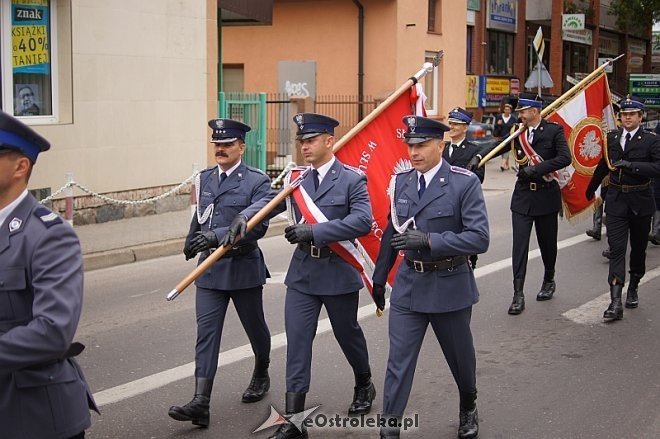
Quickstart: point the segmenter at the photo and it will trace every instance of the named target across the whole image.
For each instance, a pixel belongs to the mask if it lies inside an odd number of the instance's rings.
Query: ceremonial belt
[[[437,271],[444,270],[452,271],[456,267],[460,266],[467,263],[468,257],[466,256],[455,256],[439,261],[423,261],[413,260],[406,258],[405,260],[408,266],[412,268],[417,272]]]
[[[537,165],[545,160],[533,149],[532,145],[528,141],[526,133],[523,132],[518,138],[520,144],[524,154],[528,159],[528,163],[532,166]],[[542,177],[546,182],[557,181],[560,185],[560,187],[564,187],[567,182],[566,179],[561,171],[553,171],[547,174]]]
[[[309,254],[314,258],[325,258],[337,253],[328,247],[317,247],[308,243],[299,243],[298,248],[307,254]]]
[[[618,190],[623,193],[632,192],[637,192],[646,190],[650,188],[650,182],[644,183],[646,184],[634,185],[620,185],[613,183],[610,180],[609,187],[610,187]]]
[[[224,255],[225,258],[229,257],[233,257],[242,256],[250,253],[258,247],[256,243],[248,243],[240,246],[233,247],[228,251]]]
[[[521,181],[522,186],[528,186],[530,191],[536,191],[539,189],[546,189],[553,188],[557,187],[554,181],[550,182],[527,182]]]

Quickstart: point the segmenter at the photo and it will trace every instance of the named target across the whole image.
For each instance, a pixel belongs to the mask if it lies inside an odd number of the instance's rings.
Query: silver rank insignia
[[[12,232],[16,231],[17,230],[21,227],[22,221],[22,220],[18,218],[14,218],[10,221],[9,226],[9,231]]]
[[[296,123],[300,125],[301,124],[303,123],[303,115],[301,114],[297,114],[295,117],[295,119]]]
[[[407,123],[411,132],[414,133],[416,128],[416,116],[409,116],[407,119]]]
[[[215,121],[216,128],[221,129],[225,128],[224,127],[224,120],[219,119]]]

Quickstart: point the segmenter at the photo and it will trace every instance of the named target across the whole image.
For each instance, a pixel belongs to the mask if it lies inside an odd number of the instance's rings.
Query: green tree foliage
[[[660,20],[660,0],[612,0],[610,7],[609,14],[617,17],[617,25],[623,29],[649,29],[653,23]]]

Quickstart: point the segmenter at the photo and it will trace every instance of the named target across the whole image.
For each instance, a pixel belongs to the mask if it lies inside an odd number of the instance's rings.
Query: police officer
[[[383,410],[386,426],[381,428],[381,437],[399,437],[399,427],[394,425],[403,414],[409,398],[418,355],[430,322],[458,387],[460,395],[460,423],[458,431],[458,438],[475,438],[478,433],[478,417],[476,405],[476,361],[470,325],[472,307],[478,300],[478,291],[473,271],[467,262],[469,255],[486,252],[489,244],[489,232],[486,208],[479,180],[472,172],[450,165],[443,157],[443,133],[450,128],[435,120],[417,116],[408,116],[403,119],[407,127],[404,137],[414,169],[396,175],[392,200],[396,217],[390,219],[381,241],[381,246],[373,276],[374,296],[377,306],[382,309],[385,305],[384,286],[399,251],[405,251],[404,260],[399,266],[390,302],[389,331],[390,348],[384,388]],[[404,230],[403,223],[414,217],[414,227]]]
[[[445,142],[445,148],[443,152],[443,160],[446,160],[450,165],[464,168],[469,170],[476,174],[482,184],[485,176],[485,167],[479,167],[478,165],[481,159],[479,147],[473,143],[466,140],[466,135],[473,116],[472,113],[460,107],[455,107],[448,115],[449,134],[450,141]],[[472,268],[476,268],[478,257],[476,254],[469,257]]]
[[[83,438],[85,430],[91,425],[89,409],[98,410],[79,366],[73,357],[81,352],[84,347],[79,343],[72,343],[81,313],[83,294],[83,276],[82,255],[79,241],[73,229],[51,210],[39,204],[27,190],[29,178],[39,153],[50,149],[49,142],[23,123],[0,111],[0,390],[0,436],[8,439],[31,438]]]
[[[287,341],[286,390],[286,414],[303,412],[306,394],[309,390],[313,342],[321,307],[325,306],[335,336],[354,372],[355,384],[353,399],[348,410],[349,415],[369,414],[376,391],[372,382],[366,341],[357,319],[358,292],[364,285],[357,270],[328,246],[339,241],[350,241],[369,232],[373,219],[366,184],[366,178],[363,173],[338,161],[333,155],[334,129],[339,122],[327,116],[311,113],[302,113],[293,116],[297,127],[297,137],[302,155],[311,168],[300,184],[312,200],[312,206],[301,206],[293,199],[289,213],[292,224],[285,229],[285,238],[296,247],[286,276],[285,325]],[[233,242],[235,237],[243,235],[248,219],[262,209],[275,194],[273,193],[237,216],[223,242]],[[303,425],[300,431],[292,422],[280,426],[272,438],[283,439],[308,437]],[[308,217],[302,222],[301,208],[317,208],[328,220],[311,224]],[[284,201],[270,213],[271,217],[284,211],[286,207]]]
[[[608,240],[610,255],[608,281],[610,288],[611,303],[604,313],[603,318],[609,320],[623,318],[622,291],[625,280],[625,255],[630,235],[630,279],[625,304],[626,308],[636,308],[638,304],[638,285],[646,270],[645,261],[651,218],[655,208],[651,186],[651,179],[660,177],[660,138],[640,127],[643,116],[644,107],[643,103],[634,99],[628,98],[621,102],[621,128],[607,134],[607,152],[596,168],[585,194],[588,199],[593,199],[595,191],[605,176],[609,174],[609,183],[605,203],[605,212],[607,216]]]
[[[554,279],[557,253],[558,215],[562,207],[559,185],[555,179],[548,181],[548,175],[571,164],[571,156],[563,130],[560,125],[541,118],[542,101],[533,95],[521,94],[516,110],[526,128],[519,137],[515,139],[514,150],[519,168],[511,202],[513,238],[512,259],[514,295],[508,313],[512,315],[520,314],[526,308],[523,290],[526,274],[529,247],[532,225],[535,225],[536,234],[545,270],[542,286],[536,297],[538,301],[550,300],[553,296],[556,286]],[[537,154],[541,161],[535,165],[531,164],[528,156],[530,149],[526,153],[523,143],[531,148],[531,154]]]
[[[195,360],[195,391],[193,399],[183,406],[172,406],[169,410],[169,416],[180,421],[191,421],[195,425],[205,427],[209,426],[209,404],[213,382],[217,369],[219,349],[226,312],[231,299],[255,353],[255,365],[251,381],[242,396],[242,402],[249,403],[261,400],[269,389],[270,383],[268,372],[270,352],[270,333],[264,317],[262,292],[268,273],[262,253],[257,244],[257,240],[265,235],[269,222],[264,221],[238,242],[207,271],[196,280],[196,303],[197,337]],[[225,233],[234,215],[270,192],[270,180],[262,171],[245,165],[241,160],[246,148],[245,135],[251,128],[243,123],[229,119],[216,119],[208,122],[212,132],[211,140],[217,165],[202,171],[195,186],[198,192],[198,202],[197,211],[192,220],[183,251],[187,261],[200,253],[199,263],[203,262],[218,245],[218,241]]]

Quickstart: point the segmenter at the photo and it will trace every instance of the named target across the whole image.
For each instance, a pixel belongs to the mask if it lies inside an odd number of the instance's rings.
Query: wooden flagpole
[[[335,144],[333,148],[333,152],[337,152],[341,148],[353,137],[369,123],[377,117],[394,101],[412,86],[438,66],[444,52],[441,49],[437,54],[432,63],[428,62],[424,64],[422,68],[414,76],[410,78],[368,115],[339,140]],[[219,247],[212,253],[190,273],[181,280],[167,296],[168,301],[174,300],[193,282],[231,249],[231,244],[223,247]],[[285,200],[302,181],[306,173],[305,171],[295,180],[291,184],[284,188],[265,206],[251,218],[249,219],[247,224],[246,233],[253,229],[257,224],[261,223],[272,210]]]

